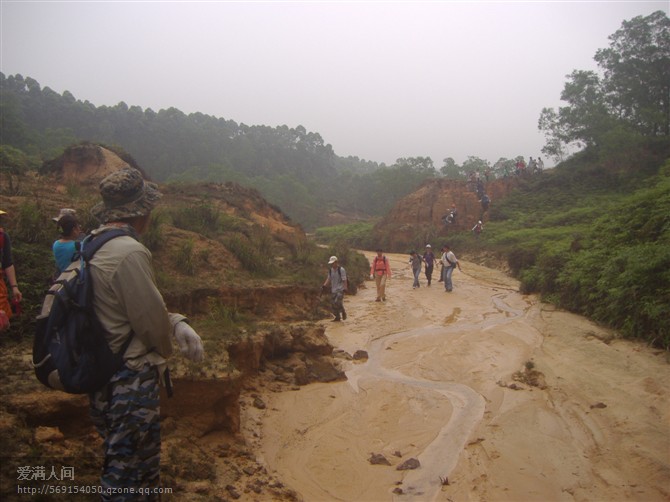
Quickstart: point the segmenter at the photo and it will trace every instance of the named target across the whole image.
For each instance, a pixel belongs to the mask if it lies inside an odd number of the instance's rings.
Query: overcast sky
[[[574,70],[597,70],[593,57],[598,49],[610,46],[608,37],[621,27],[622,21],[659,10],[669,11],[669,1],[424,2],[420,1],[184,2],[1,1],[1,27],[0,70],[6,75],[22,74],[59,93],[66,91],[97,106],[124,103],[157,110],[173,106],[186,113],[199,112],[251,125],[302,127],[320,134],[339,156],[352,156],[389,164],[401,157],[430,156],[438,170],[447,156],[460,164],[471,154],[494,162],[501,157],[539,156],[545,139],[536,127],[542,107],[558,107],[566,76]]]

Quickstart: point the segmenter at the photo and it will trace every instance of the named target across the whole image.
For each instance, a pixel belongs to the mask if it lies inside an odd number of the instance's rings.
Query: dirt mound
[[[89,143],[83,143],[69,147],[59,158],[45,162],[42,171],[46,174],[51,174],[58,182],[71,185],[97,186],[98,182],[111,173],[128,165],[136,168],[143,172],[131,157],[124,154],[124,158],[107,148],[100,145]]]

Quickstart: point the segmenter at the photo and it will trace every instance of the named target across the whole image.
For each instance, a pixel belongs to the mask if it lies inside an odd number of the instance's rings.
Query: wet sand
[[[422,273],[420,288],[414,290],[406,255],[389,255],[394,276],[387,285],[387,302],[375,302],[375,287],[372,281],[355,296],[344,297],[349,319],[341,323],[324,322],[333,347],[351,354],[360,349],[368,351],[368,361],[344,361],[348,381],[331,384],[312,384],[298,390],[263,395],[268,408],[254,418],[259,425],[258,454],[269,470],[308,501],[670,501],[670,367],[666,353],[620,339],[585,319],[540,303],[536,297],[518,294],[518,283],[497,271],[462,261],[463,272],[453,272],[454,292],[446,293],[436,277],[429,288]],[[421,463],[417,469],[400,471],[395,468],[412,457]],[[369,460],[372,454],[382,454],[391,465],[373,465]],[[528,382],[526,367],[532,369],[535,382]]]

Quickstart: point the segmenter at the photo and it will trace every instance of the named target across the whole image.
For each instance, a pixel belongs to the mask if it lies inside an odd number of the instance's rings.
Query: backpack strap
[[[117,237],[124,236],[128,236],[132,235],[128,231],[118,228],[120,229],[114,229],[108,230],[99,234],[90,234],[81,242],[80,253],[81,257],[85,262],[89,262],[100,248],[109,241]]]
[[[82,262],[82,268],[84,264],[88,264],[98,250],[105,244],[116,237],[127,236],[133,236],[127,231],[120,228],[116,228],[97,234],[89,234],[81,243],[79,252]],[[128,337],[120,349],[119,354],[125,354],[134,336],[134,331],[131,330]]]

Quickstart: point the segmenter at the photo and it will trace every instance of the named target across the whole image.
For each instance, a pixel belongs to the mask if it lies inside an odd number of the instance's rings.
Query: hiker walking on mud
[[[476,239],[478,239],[483,230],[483,225],[481,220],[479,220],[474,226],[471,230],[475,236]]]
[[[384,256],[381,247],[376,250],[377,254],[373,260],[371,265],[370,278],[375,280],[377,296],[375,302],[386,301],[385,290],[387,279],[391,277],[391,270],[388,258]]]
[[[328,263],[329,265],[328,275],[323,285],[324,289],[330,286],[331,292],[331,300],[332,312],[334,316],[333,322],[338,322],[347,318],[347,314],[343,306],[343,299],[345,291],[348,289],[348,281],[344,267],[340,266],[336,256],[331,256]]]
[[[162,195],[153,185],[144,181],[140,172],[127,166],[110,174],[100,182],[100,191],[103,201],[92,208],[91,213],[103,224],[91,233],[97,236],[114,229],[123,229],[127,234],[112,239],[103,245],[90,261],[90,270],[93,287],[95,312],[103,327],[109,347],[116,353],[125,347],[124,364],[101,389],[89,394],[91,418],[102,438],[105,458],[100,481],[103,501],[137,499],[116,494],[136,493],[140,490],[147,494],[142,500],[159,500],[160,478],[160,454],[161,448],[159,394],[159,382],[164,382],[170,394],[169,375],[166,369],[166,360],[172,353],[173,335],[183,355],[194,362],[201,362],[205,356],[202,341],[183,315],[168,313],[163,299],[155,283],[150,251],[138,241],[139,235],[148,228],[151,210]]]
[[[426,244],[425,251],[423,255],[423,260],[425,264],[425,274],[427,281],[427,285],[431,287],[432,276],[435,260],[435,256],[433,252],[432,253],[432,248],[430,244]]]
[[[450,292],[453,290],[452,277],[452,272],[457,266],[460,272],[461,268],[459,261],[451,250],[449,245],[443,245],[443,252],[441,260],[443,265],[443,278],[446,292]]]
[[[410,254],[410,258],[409,262],[411,266],[412,271],[414,280],[413,285],[413,290],[420,287],[419,277],[421,272],[423,260],[421,256],[416,253],[413,249]]]

